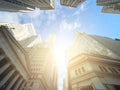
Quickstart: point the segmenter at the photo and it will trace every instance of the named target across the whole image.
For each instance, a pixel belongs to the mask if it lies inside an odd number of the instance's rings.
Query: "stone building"
[[[40,10],[45,10],[54,9],[54,0],[33,0],[35,1],[31,0],[0,0],[0,11],[4,11],[15,12],[25,12],[34,10],[36,7],[42,9]]]
[[[0,90],[57,90],[57,68],[54,57],[53,52],[53,43],[51,39],[51,41],[47,40],[43,42],[40,38],[41,37],[37,36],[31,24],[23,24],[25,25],[18,24],[0,23],[0,46]]]
[[[65,80],[67,80],[65,83],[64,88],[65,86],[65,90],[120,90],[120,47],[120,41],[119,39],[115,39],[115,40],[110,38],[98,36],[96,35],[91,35],[84,33],[77,33],[72,44],[68,49],[66,53],[67,63],[67,74]]]
[[[30,75],[28,68],[28,64],[27,66],[28,62],[27,61],[28,57],[25,52],[25,51],[20,44],[19,44],[8,30],[6,27],[2,26],[0,28],[0,90],[22,90],[23,88],[26,84],[30,76]]]
[[[76,7],[84,2],[86,0],[60,0],[61,5],[73,7]]]
[[[97,0],[97,5],[102,6],[103,6],[102,11],[102,12],[107,13],[111,13],[120,14],[120,0]]]

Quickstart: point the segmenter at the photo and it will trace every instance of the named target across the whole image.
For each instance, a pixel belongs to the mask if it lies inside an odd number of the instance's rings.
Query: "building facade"
[[[41,1],[37,0],[32,1],[34,0],[1,0],[0,3],[0,11],[3,11],[16,12],[20,11],[21,12],[31,11],[35,9],[36,7],[42,9],[40,10],[45,10],[54,9],[54,0],[39,0]]]
[[[73,7],[76,7],[85,1],[86,0],[60,0],[61,5]]]
[[[102,11],[102,12],[107,13],[111,13],[120,14],[120,1],[118,0],[97,0],[97,5],[103,6]]]
[[[54,57],[53,48],[52,48],[50,43],[46,42],[38,42],[35,46],[31,47],[25,47],[25,48],[27,52],[30,57],[29,61],[30,59],[29,65],[30,63],[30,69],[31,77],[29,79],[29,83],[27,84],[28,86],[27,85],[26,89],[39,90],[57,90],[57,68]]]
[[[120,40],[118,39],[113,40],[113,39],[110,38],[93,35],[91,35],[84,33],[77,33],[72,44],[68,50],[67,49],[66,56],[68,61],[67,66],[67,74],[65,80],[67,80],[64,86],[65,88],[65,90],[119,90],[120,88],[120,54],[119,50],[120,44]]]
[[[0,90],[22,90],[26,84],[30,76],[29,69],[28,71],[28,67],[27,63],[28,64],[27,60],[28,58],[24,50],[20,45],[10,33],[6,27],[2,26],[0,28]]]
[[[53,52],[53,44],[51,41],[47,41],[43,42],[40,38],[41,37],[37,36],[31,24],[23,24],[25,25],[18,24],[0,23],[1,27],[0,32],[0,72],[0,90],[57,90],[58,83],[57,82],[57,68],[54,57]]]

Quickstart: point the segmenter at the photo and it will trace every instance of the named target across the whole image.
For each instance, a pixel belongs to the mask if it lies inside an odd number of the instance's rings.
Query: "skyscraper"
[[[120,47],[120,40],[118,39],[113,40],[113,39],[110,38],[93,35],[91,35],[84,33],[77,33],[72,44],[68,50],[67,51],[66,56],[68,61],[67,66],[67,75],[66,79],[65,79],[68,84],[65,83],[65,90],[119,90],[120,88],[120,76],[119,78],[120,72]]]
[[[31,0],[18,0],[20,1],[27,4],[41,9],[41,10],[45,10],[54,9],[54,0],[33,0],[35,1]]]
[[[23,24],[25,25],[18,24],[0,23],[0,25],[3,25],[0,28],[0,69],[0,90],[6,90],[4,89],[10,90],[8,89],[15,90],[30,90],[28,89],[35,90],[57,90],[57,68],[54,57],[53,50],[53,45],[51,41],[53,41],[51,39],[44,42],[40,39],[40,38],[35,32],[31,24]]]
[[[30,73],[29,72],[27,59],[28,59],[24,49],[22,47],[15,39],[12,35],[7,27],[1,26],[0,27],[0,90],[22,90],[27,83],[28,80],[30,76]]]
[[[60,0],[62,6],[63,5],[73,7],[77,7],[77,6],[85,1],[86,0]]]
[[[0,3],[0,10],[3,11],[18,12],[18,11],[23,12],[34,10],[36,7],[42,9],[40,10],[45,10],[54,9],[54,0],[39,0],[41,1],[37,0],[32,1],[34,0],[1,0]]]
[[[120,12],[120,0],[97,0],[97,5],[103,6],[102,11],[102,12],[109,13],[114,13],[119,14]]]

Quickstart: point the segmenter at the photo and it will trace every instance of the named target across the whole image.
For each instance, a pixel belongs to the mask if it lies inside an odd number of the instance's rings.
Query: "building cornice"
[[[29,71],[25,67],[21,61],[21,60],[20,60],[21,58],[19,56],[16,52],[15,48],[12,45],[11,43],[14,42],[15,45],[18,47],[22,52],[23,53],[26,59],[26,61],[28,60],[28,57],[24,49],[22,48],[22,46],[17,42],[16,39],[11,35],[11,33],[8,31],[8,28],[6,26],[0,26],[1,30],[0,30],[5,37],[5,38],[8,41],[8,43],[11,48],[18,59],[23,68],[24,68],[24,70],[27,72],[28,75],[30,76],[30,74]],[[12,40],[10,41],[10,40]],[[11,42],[11,41],[13,41]]]

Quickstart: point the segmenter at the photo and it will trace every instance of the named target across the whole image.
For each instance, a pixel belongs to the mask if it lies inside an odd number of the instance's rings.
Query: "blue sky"
[[[72,8],[63,6],[60,5],[60,1],[59,0],[55,0],[55,10],[50,10],[44,11],[37,9],[34,11],[26,13],[16,13],[4,12],[0,12],[0,22],[20,23],[22,24],[27,23],[31,23],[33,24],[36,31],[42,38],[44,40],[49,34],[54,33],[55,33],[57,37],[57,41],[59,42],[59,39],[66,39],[66,40],[68,44],[72,41],[73,35],[74,37],[75,32],[84,32],[92,34],[97,34],[97,35],[109,37],[114,38],[120,38],[120,19],[120,15],[118,14],[113,14],[101,13],[102,6],[96,6],[96,0],[88,0],[84,3],[76,8]],[[60,72],[60,76],[63,76],[62,72],[61,74]],[[63,80],[60,77],[61,81]],[[61,85],[63,84],[60,81]],[[61,87],[60,90],[62,90]]]
[[[63,6],[60,5],[59,0],[55,0],[55,10],[49,11],[50,10],[44,11],[37,9],[34,11],[26,13],[14,13],[4,12],[0,12],[0,22],[4,22],[21,23],[31,23],[33,24],[36,31],[43,39],[47,37],[50,33],[62,34],[64,36],[68,36],[70,38],[73,36],[76,31],[86,32],[91,34],[95,34],[109,37],[116,38],[114,37],[120,38],[119,27],[120,29],[120,18],[119,14],[113,14],[101,13],[101,6],[96,6],[96,0],[88,0],[84,3],[76,8],[71,8]]]

